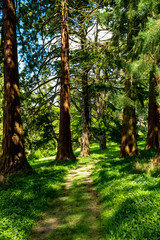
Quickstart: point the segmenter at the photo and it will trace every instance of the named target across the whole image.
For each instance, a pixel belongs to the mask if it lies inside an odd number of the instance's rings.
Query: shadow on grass
[[[36,161],[32,164],[35,171],[28,172],[21,174],[12,175],[9,179],[13,182],[13,184],[0,186],[0,239],[7,240],[15,240],[19,239],[25,240],[31,231],[33,225],[40,217],[42,212],[43,212],[50,207],[49,202],[58,197],[59,191],[61,189],[61,185],[64,181],[65,177],[68,172],[76,163],[75,161],[70,161],[58,163],[55,165],[54,161],[50,161],[40,162]]]
[[[92,164],[88,164],[87,166],[84,166],[84,158],[82,158],[82,163],[81,161],[75,169],[70,173],[64,186],[59,192],[59,196],[55,199],[53,199],[52,204],[53,208],[46,212],[43,218],[36,226],[33,233],[29,239],[36,240],[40,239],[55,240],[59,239],[68,240],[76,240],[80,239],[87,240],[105,240],[105,233],[103,230],[102,222],[100,216],[100,210],[99,205],[97,201],[97,194],[93,188],[91,179],[89,178]]]
[[[108,214],[105,219],[105,223],[108,228],[108,239],[134,239],[139,240],[146,239],[150,240],[151,239],[156,240],[160,239],[160,223],[159,219],[160,211],[158,200],[160,200],[159,196],[153,193],[147,194],[139,194],[131,196],[127,196],[126,200],[121,201],[113,213],[111,218]],[[152,201],[152,204],[149,204],[149,201]]]
[[[99,240],[105,239],[105,232],[102,231],[101,220],[98,213],[90,207],[91,200],[88,191],[88,187],[84,183],[77,186],[72,187],[66,191],[66,189],[62,190],[59,196],[56,200],[52,202],[53,209],[49,211],[45,217],[45,220],[40,222],[42,223],[36,228],[34,233],[31,235],[29,239],[44,239],[51,240],[55,239],[72,240],[79,239],[88,240],[92,239]]]
[[[155,240],[160,239],[160,190],[159,192],[160,184],[160,173],[159,168],[149,172],[147,168],[157,151],[145,150],[141,150],[141,155],[119,159],[117,148],[113,145],[106,150],[101,157],[99,162],[96,163],[94,172],[93,173],[94,182],[97,189],[100,193],[101,199],[101,203],[103,206],[102,216],[107,233],[107,240],[134,239],[138,240],[147,239]]]
[[[59,162],[56,165],[54,161],[34,161],[32,164],[36,172],[14,175],[9,178],[14,183],[9,186],[0,186],[0,240],[27,240],[33,225],[41,218],[41,214],[49,208],[53,216],[52,208],[54,204],[54,210],[60,206],[61,215],[54,220],[61,224],[61,228],[51,229],[54,232],[46,239],[66,239],[70,240],[74,239],[78,240],[101,239],[97,234],[94,239],[94,225],[90,216],[91,210],[87,206],[89,199],[87,199],[87,193],[83,195],[86,190],[85,184],[77,185],[75,191],[71,187],[71,191],[65,192],[63,184],[65,180],[65,177],[69,170],[79,165],[78,160]],[[99,160],[95,165],[93,173],[94,183],[97,189],[100,193],[100,201],[103,207],[102,212],[102,217],[107,236],[106,240],[119,240],[126,239],[130,240],[134,239],[138,240],[142,239],[156,240],[160,239],[160,174],[158,168],[148,174],[145,168],[145,164],[148,164],[157,152],[141,150],[141,155],[122,159],[118,159],[119,147],[117,144],[112,143],[105,151],[99,151],[96,147],[91,150],[91,156],[88,158],[81,158],[81,167],[90,161]],[[73,221],[74,224],[69,226],[67,221]],[[54,203],[51,205],[49,204],[54,198]]]

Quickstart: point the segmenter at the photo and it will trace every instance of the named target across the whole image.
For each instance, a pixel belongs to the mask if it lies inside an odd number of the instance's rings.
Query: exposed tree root
[[[13,182],[10,181],[2,175],[0,173],[0,184],[11,184]]]

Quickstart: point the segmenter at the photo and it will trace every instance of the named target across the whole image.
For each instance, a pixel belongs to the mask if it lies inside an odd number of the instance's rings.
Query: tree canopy
[[[17,34],[16,38],[18,51],[21,111],[26,149],[27,153],[41,149],[56,149],[60,138],[65,139],[63,146],[72,140],[73,150],[81,145],[81,155],[89,156],[89,142],[99,142],[101,149],[106,148],[106,143],[113,139],[121,144],[120,156],[138,154],[137,137],[143,136],[147,141],[146,148],[159,148],[159,141],[153,146],[153,138],[158,139],[158,130],[153,135],[153,129],[159,129],[159,76],[160,68],[159,64],[160,16],[160,6],[159,1],[138,0],[134,1],[89,1],[69,1],[65,3],[68,10],[68,28],[64,36],[68,35],[68,40],[69,45],[65,44],[65,50],[61,50],[63,46],[62,37],[62,28],[64,24],[62,20],[62,5],[64,1],[33,0],[27,1],[15,1],[16,25]],[[69,65],[69,80],[70,94],[71,122],[71,140],[66,135],[62,136],[67,126],[63,123],[63,130],[59,133],[59,123],[62,106],[62,75],[66,78],[67,74],[66,65]],[[1,91],[3,95],[3,66],[5,62],[4,53],[5,45],[4,41],[5,37],[4,13],[1,17],[1,32]],[[153,107],[148,108],[152,98],[155,105],[157,119],[150,116],[155,114],[150,112]],[[66,51],[64,56],[68,55],[64,69],[62,69],[62,51]],[[155,81],[153,86],[154,94],[151,90],[151,81],[154,77]],[[5,112],[5,105],[2,100],[2,105]],[[1,0],[1,7],[6,4]],[[156,128],[152,126],[155,121]],[[3,119],[7,121],[4,114]]]

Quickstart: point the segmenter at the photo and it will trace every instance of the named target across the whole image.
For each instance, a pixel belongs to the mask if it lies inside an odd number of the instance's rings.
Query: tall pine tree
[[[4,102],[3,125],[3,135],[1,152],[0,167],[0,173],[5,174],[17,172],[17,171],[31,168],[26,158],[25,153],[23,134],[21,117],[20,108],[20,103],[19,80],[18,71],[17,50],[16,27],[16,14],[15,9],[14,0],[3,0],[3,28],[4,64]]]
[[[60,122],[59,131],[58,150],[56,160],[65,160],[74,159],[75,157],[72,148],[71,138],[70,121],[70,84],[69,63],[69,40],[68,19],[68,0],[62,0],[62,10],[61,35],[61,45],[62,43],[61,52],[61,83],[60,104]]]

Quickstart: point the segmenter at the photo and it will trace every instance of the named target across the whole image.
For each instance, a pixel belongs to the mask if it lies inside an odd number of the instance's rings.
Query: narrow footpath
[[[48,211],[42,216],[42,220],[38,222],[36,226],[33,230],[33,234],[30,236],[29,240],[41,240],[39,239],[48,240],[105,240],[103,227],[101,222],[100,211],[101,213],[101,208],[98,202],[98,196],[94,188],[91,176],[94,166],[95,162],[85,164],[81,163],[78,167],[70,172],[67,177],[66,182],[63,186],[63,190],[60,192],[60,196],[51,202],[52,208]]]

